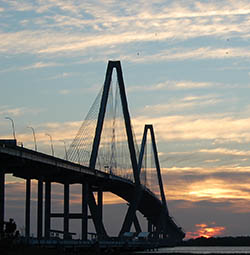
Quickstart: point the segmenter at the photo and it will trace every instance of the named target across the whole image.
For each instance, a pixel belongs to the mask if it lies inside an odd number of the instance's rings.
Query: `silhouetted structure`
[[[26,238],[30,238],[30,211],[31,179],[38,179],[37,216],[37,239],[50,239],[50,233],[62,233],[65,239],[71,239],[72,233],[69,232],[69,219],[81,219],[82,225],[82,233],[81,237],[83,241],[88,241],[88,219],[92,219],[95,227],[97,242],[106,241],[113,241],[108,236],[103,223],[102,207],[103,203],[103,192],[111,192],[119,196],[128,202],[128,209],[118,237],[119,245],[128,245],[128,239],[131,246],[143,241],[154,247],[173,245],[182,241],[185,235],[181,228],[177,226],[169,214],[161,174],[153,125],[145,125],[144,132],[140,148],[136,144],[130,118],[120,62],[116,61],[109,61],[104,85],[89,113],[72,144],[67,154],[70,161],[58,158],[17,146],[15,141],[0,140],[0,160],[1,164],[0,181],[0,222],[4,222],[4,179],[5,173],[11,173],[15,176],[26,179],[26,198],[25,231]],[[64,187],[64,209],[62,213],[51,212],[51,182],[63,183]],[[70,185],[75,183],[82,183],[82,208],[80,213],[70,213],[70,202],[69,197]],[[136,214],[137,210],[141,212],[148,221],[148,228],[147,233],[143,234]],[[63,218],[63,231],[51,230],[51,220],[54,216]],[[150,171],[155,174],[155,178],[147,178],[147,147],[150,143],[152,147]],[[158,192],[154,193],[149,184],[153,180],[157,182]],[[112,85],[112,74],[115,69],[117,74],[117,86]],[[44,224],[43,221],[43,186],[45,182],[45,197]],[[135,226],[136,234],[130,238],[131,225]],[[3,224],[0,224],[0,230],[3,230]],[[116,99],[110,96],[116,94]],[[97,195],[97,200],[94,196],[95,191]],[[43,236],[43,223],[45,231]],[[90,212],[88,216],[88,207]]]
[[[182,242],[182,245],[185,246],[249,246],[250,242],[250,237],[248,236],[238,236],[236,237],[228,236],[226,237],[209,237],[211,238],[199,237],[194,239],[190,239]]]

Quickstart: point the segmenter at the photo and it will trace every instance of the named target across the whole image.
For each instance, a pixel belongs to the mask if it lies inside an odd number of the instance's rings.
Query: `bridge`
[[[80,246],[88,247],[92,244],[88,237],[88,221],[92,219],[95,229],[95,240],[106,247],[121,247],[125,245],[137,248],[154,247],[176,245],[185,237],[185,233],[174,221],[169,212],[165,195],[153,125],[145,125],[143,135],[140,146],[137,145],[131,122],[120,61],[109,61],[106,72],[104,84],[99,93],[76,136],[68,150],[65,159],[55,157],[17,145],[16,140],[0,140],[0,231],[1,235],[4,229],[5,209],[5,196],[4,192],[5,182],[5,174],[13,174],[13,176],[25,179],[26,183],[25,212],[25,238],[35,243],[53,244],[53,239],[51,233],[59,233],[63,234],[62,244],[73,242],[72,235],[69,231],[69,225],[70,219],[81,219],[81,240],[77,241]],[[103,220],[103,192],[110,192],[127,201],[128,207],[124,220],[121,224],[118,236],[110,237],[106,232]],[[30,220],[31,182],[32,178],[38,181],[37,192],[37,234],[35,239],[31,239],[30,228]],[[64,185],[64,203],[63,212],[54,214],[51,210],[51,183],[59,183]],[[70,184],[81,184],[82,200],[80,213],[70,213]],[[63,230],[51,230],[51,218],[63,218]],[[147,221],[147,232],[143,232],[136,211],[141,213]],[[130,230],[134,224],[135,234]]]

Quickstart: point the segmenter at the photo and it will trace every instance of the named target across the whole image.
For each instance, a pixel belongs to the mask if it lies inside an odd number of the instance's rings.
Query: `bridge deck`
[[[1,170],[3,170],[7,173],[11,173],[15,176],[20,178],[41,179],[45,180],[48,179],[53,182],[63,183],[68,182],[71,184],[83,183],[87,180],[94,189],[101,186],[103,191],[111,192],[121,197],[128,202],[132,201],[135,187],[133,182],[127,179],[97,170],[98,169],[91,169],[87,167],[42,153],[17,146],[11,146],[4,144],[0,144],[0,154]],[[152,200],[147,202],[152,205],[153,200],[154,201],[160,206],[160,202],[152,192],[145,188],[146,198]]]
[[[33,179],[43,179],[43,181],[48,180],[52,182],[76,184],[76,183],[81,184],[87,181],[90,184],[93,191],[98,191],[101,186],[102,191],[112,192],[130,203],[134,200],[135,184],[130,180],[94,169],[87,167],[42,153],[18,146],[14,146],[2,143],[0,143],[0,154],[1,170],[7,173],[12,173],[14,176],[26,179],[28,178]],[[138,209],[144,216],[144,217],[151,218],[153,223],[156,223],[162,208],[162,203],[150,190],[143,186],[143,194]],[[169,216],[168,220],[169,224],[175,229],[179,229]]]

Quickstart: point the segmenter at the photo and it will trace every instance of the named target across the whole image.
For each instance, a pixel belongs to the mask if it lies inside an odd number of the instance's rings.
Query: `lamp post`
[[[16,140],[15,127],[13,119],[9,117],[5,117],[5,119],[7,119],[11,121],[12,125],[13,136],[14,140]]]
[[[51,147],[52,156],[54,156],[54,150],[53,146],[52,137],[50,134],[46,133],[45,135],[46,135],[50,137]]]
[[[33,127],[28,126],[27,128],[30,128],[32,131],[34,140],[35,150],[36,152],[37,150],[37,145],[36,140],[35,131]]]
[[[61,140],[64,144],[65,155],[65,159],[68,160],[68,156],[66,146],[65,140]]]

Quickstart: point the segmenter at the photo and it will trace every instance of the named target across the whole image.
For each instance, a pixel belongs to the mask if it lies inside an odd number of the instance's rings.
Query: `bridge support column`
[[[30,237],[30,206],[31,190],[31,179],[27,178],[26,181],[26,193],[25,210],[25,237],[28,238]]]
[[[43,232],[43,182],[40,178],[38,181],[38,190],[37,211],[37,238],[40,239],[42,238]]]
[[[148,219],[148,232],[151,233],[152,233],[153,229],[153,227],[151,219],[148,218],[147,221]]]
[[[69,183],[65,183],[64,186],[64,239],[68,239],[69,227]]]
[[[88,184],[86,181],[83,185],[82,183],[82,240],[87,240],[88,230],[88,188],[89,190]]]
[[[4,229],[4,220],[5,204],[5,174],[2,170],[0,173],[0,238],[2,234]]]
[[[50,229],[51,221],[50,217],[51,211],[51,182],[47,180],[45,183],[45,238],[48,239],[50,238]]]
[[[138,219],[136,214],[135,213],[134,220],[134,226],[137,233],[143,232],[142,231],[142,230]]]
[[[100,226],[102,224],[103,212],[103,192],[102,190],[98,190],[97,195],[97,200],[98,216],[98,220]]]
[[[140,186],[137,186],[135,190],[134,196],[134,200],[130,203],[124,220],[122,227],[119,234],[120,238],[125,232],[130,232],[130,230],[133,222],[135,227],[135,228],[140,224],[135,224],[139,221],[136,218],[136,211],[142,196],[142,191]],[[139,231],[139,228],[138,229]],[[136,230],[137,232],[137,229]]]
[[[94,195],[91,189],[89,187],[88,198],[88,203],[91,215],[96,231],[97,235],[99,240],[105,239],[107,236],[107,234],[102,221],[100,221],[100,219],[98,211],[98,206],[96,203]]]

